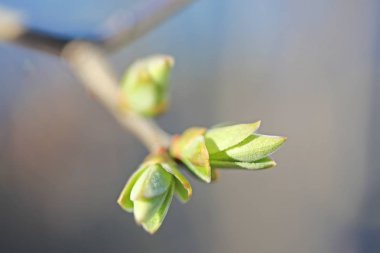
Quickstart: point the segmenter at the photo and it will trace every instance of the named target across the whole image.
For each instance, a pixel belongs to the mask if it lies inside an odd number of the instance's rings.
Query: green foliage
[[[273,167],[277,164],[270,156],[280,148],[286,140],[286,137],[263,135],[256,133],[260,126],[260,121],[254,123],[215,127],[210,129],[195,127],[189,128],[182,134],[173,137],[170,147],[163,146],[160,150],[148,156],[138,169],[132,175],[125,186],[118,200],[119,205],[127,212],[133,212],[137,224],[142,225],[144,229],[150,233],[155,233],[161,225],[167,213],[174,194],[184,203],[188,202],[192,194],[192,189],[189,182],[179,170],[173,158],[184,165],[199,179],[208,183],[215,181],[218,176],[218,169],[231,168],[253,170],[265,169]],[[124,76],[121,87],[122,108],[126,109],[145,116],[156,116],[166,110],[168,94],[168,83],[173,61],[170,56],[153,56],[136,62],[128,70]]]
[[[285,137],[261,135],[252,133],[259,128],[260,122],[250,124],[241,124],[217,128],[208,130],[200,128],[191,128],[185,131],[181,136],[174,139],[170,152],[172,156],[180,160],[189,167],[190,170],[202,180],[206,182],[212,182],[211,170],[218,168],[264,169],[274,167],[276,164],[269,156],[277,150],[285,141]]]
[[[149,233],[154,233],[159,228],[163,221],[169,208],[174,192],[182,202],[186,202],[190,199],[192,192],[191,186],[184,176],[179,172],[174,162],[165,154],[154,155],[149,156],[140,167],[132,176],[127,183],[118,200],[119,205],[125,210],[129,212],[133,212],[137,223],[142,225]]]

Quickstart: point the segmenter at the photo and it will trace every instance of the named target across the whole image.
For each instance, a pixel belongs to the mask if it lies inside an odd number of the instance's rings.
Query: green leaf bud
[[[217,168],[265,169],[273,167],[277,164],[269,156],[277,150],[285,142],[286,137],[273,136],[254,134],[260,125],[260,121],[250,124],[241,124],[215,128],[207,130],[203,128],[191,128],[187,130],[180,136],[175,137],[170,148],[170,152],[172,156],[180,160],[197,176],[202,180],[206,182],[211,182],[216,175],[215,170]]]
[[[201,179],[206,182],[211,182],[211,168],[209,158],[209,154],[206,145],[204,135],[207,129],[201,128],[191,128],[187,130],[180,136],[175,137],[173,140],[170,151],[172,156],[182,161],[195,175]]]
[[[142,59],[141,59],[131,65],[125,73],[121,83],[121,107],[134,111],[139,114],[146,116],[155,116],[160,114],[166,110],[168,102],[168,87],[170,75],[174,62],[172,57],[164,55],[157,55]]]
[[[152,234],[156,232],[161,225],[166,215],[175,192],[177,196],[182,202],[187,202],[190,198],[192,193],[192,189],[188,181],[179,171],[175,163],[171,160],[167,154],[158,154],[149,156],[131,177],[124,188],[118,200],[118,204],[127,212],[133,212],[136,222],[142,225],[145,230]]]

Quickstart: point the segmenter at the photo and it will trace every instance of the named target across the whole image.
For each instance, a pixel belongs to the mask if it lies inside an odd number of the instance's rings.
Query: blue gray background
[[[171,89],[172,96],[170,111],[157,121],[171,133],[177,133],[192,125],[209,126],[222,122],[242,122],[263,121],[261,132],[288,136],[288,142],[275,156],[279,166],[271,170],[255,172],[223,170],[219,183],[207,185],[192,179],[194,196],[186,206],[174,201],[163,226],[156,235],[150,236],[135,225],[132,215],[124,213],[116,204],[116,199],[125,182],[147,153],[135,137],[123,130],[107,111],[86,92],[62,60],[56,57],[8,43],[0,43],[0,252],[193,252],[330,253],[380,253],[380,151],[379,22],[379,2],[375,0],[314,0],[224,1],[199,0],[161,26],[133,44],[108,57],[119,76],[134,59],[154,53],[172,54],[176,60]],[[35,29],[64,36],[81,36],[95,33],[108,17],[121,9],[127,9],[141,1],[109,0],[62,1],[54,0],[0,0],[0,6],[18,11],[28,24]]]

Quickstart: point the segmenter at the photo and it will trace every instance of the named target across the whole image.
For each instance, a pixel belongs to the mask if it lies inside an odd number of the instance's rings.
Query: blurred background
[[[172,98],[169,112],[157,120],[162,127],[172,133],[178,133],[191,126],[210,126],[222,122],[251,122],[262,119],[261,133],[289,136],[287,143],[274,157],[279,164],[275,169],[255,172],[222,170],[220,182],[209,185],[191,179],[194,191],[192,200],[184,206],[175,200],[159,232],[152,237],[136,226],[132,215],[123,212],[116,203],[117,197],[128,178],[148,152],[133,135],[124,131],[107,111],[87,93],[63,61],[55,56],[9,43],[0,43],[0,252],[195,252],[328,253],[333,252],[356,253],[380,253],[380,86],[379,2],[375,0],[312,0],[226,1],[198,0],[159,27],[131,45],[108,56],[119,77],[134,59],[156,53],[165,53],[175,56],[176,63],[171,86]],[[0,0],[0,7],[17,12],[30,27],[49,33],[70,36],[92,34],[109,16],[122,9],[127,9],[141,1],[123,0],[65,0]]]

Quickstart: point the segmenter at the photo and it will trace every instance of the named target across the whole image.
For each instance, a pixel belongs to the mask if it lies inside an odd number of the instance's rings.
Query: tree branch
[[[134,9],[126,13],[119,13],[110,18],[106,23],[111,25],[106,26],[107,39],[102,43],[107,50],[113,50],[130,43],[137,39],[160,24],[170,16],[178,12],[182,8],[189,4],[193,0],[152,0],[142,4],[136,5]]]
[[[30,29],[23,22],[22,18],[18,18],[16,14],[6,10],[0,9],[0,40],[7,40],[29,47],[38,49],[52,54],[59,55],[64,47],[71,41],[80,39],[91,42],[108,51],[113,51],[132,42],[148,32],[176,13],[186,5],[193,1],[191,0],[151,0],[137,4],[128,10],[120,11],[110,17],[95,33],[90,36],[63,38],[47,33]]]

